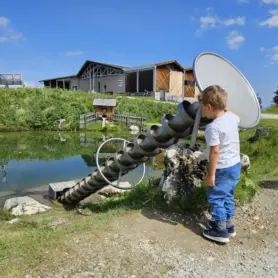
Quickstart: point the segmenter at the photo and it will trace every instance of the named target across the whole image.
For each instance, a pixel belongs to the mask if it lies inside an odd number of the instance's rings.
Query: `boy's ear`
[[[212,106],[209,104],[207,104],[207,107],[209,111],[212,111]]]

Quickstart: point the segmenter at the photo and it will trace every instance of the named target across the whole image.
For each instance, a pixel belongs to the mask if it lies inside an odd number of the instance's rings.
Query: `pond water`
[[[86,176],[96,168],[95,155],[99,145],[106,139],[114,137],[121,137],[133,141],[134,136],[128,133],[119,135],[115,134],[89,133],[55,133],[51,132],[47,133],[27,133],[0,133],[0,198],[4,198],[23,195],[35,190],[42,190],[42,194],[46,193],[48,188],[48,184],[56,182],[80,179]],[[113,153],[122,149],[122,142],[108,142],[102,149],[100,155],[100,163],[105,162],[107,154]],[[123,181],[132,181],[139,180],[142,174],[142,166],[140,166],[122,178]],[[152,177],[157,177],[161,175],[161,170],[155,170],[153,167],[153,161],[151,160],[147,163],[145,180]]]

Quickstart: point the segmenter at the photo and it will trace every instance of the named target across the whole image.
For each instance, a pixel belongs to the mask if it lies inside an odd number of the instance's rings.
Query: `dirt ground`
[[[225,245],[220,245],[203,239],[201,235],[201,226],[197,219],[178,215],[166,215],[150,211],[134,212],[113,219],[109,226],[99,231],[80,235],[70,239],[70,251],[50,262],[43,262],[35,268],[29,270],[24,277],[73,277],[156,277],[278,277],[278,183],[267,182],[263,185],[263,189],[256,197],[253,202],[237,210],[236,224],[238,236]]]

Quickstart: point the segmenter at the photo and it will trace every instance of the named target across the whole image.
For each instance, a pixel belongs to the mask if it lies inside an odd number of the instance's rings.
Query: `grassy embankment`
[[[58,120],[62,118],[66,120],[62,127],[64,131],[74,131],[79,130],[79,118],[81,114],[96,111],[92,104],[94,98],[115,98],[115,96],[100,94],[92,94],[84,92],[68,91],[57,89],[48,89],[44,88],[38,89],[24,88],[20,89],[0,88],[0,131],[21,131],[34,130],[49,131],[58,129]],[[146,116],[148,122],[159,122],[161,116],[165,113],[177,113],[177,106],[167,103],[163,103],[152,101],[148,98],[132,98],[117,96],[117,106],[114,110],[118,113],[127,113]],[[101,122],[87,126],[88,130],[101,130]],[[110,127],[112,131],[118,131],[123,127],[114,125]],[[138,103],[140,99],[140,106]]]

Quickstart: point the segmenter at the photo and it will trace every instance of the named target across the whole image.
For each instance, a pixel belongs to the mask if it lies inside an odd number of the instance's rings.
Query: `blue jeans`
[[[216,170],[215,181],[215,187],[208,186],[208,203],[210,204],[211,210],[212,219],[220,224],[226,224],[226,219],[231,219],[234,215],[235,206],[234,203],[234,191],[237,184],[240,178],[241,164],[237,163],[236,165],[226,168]]]

